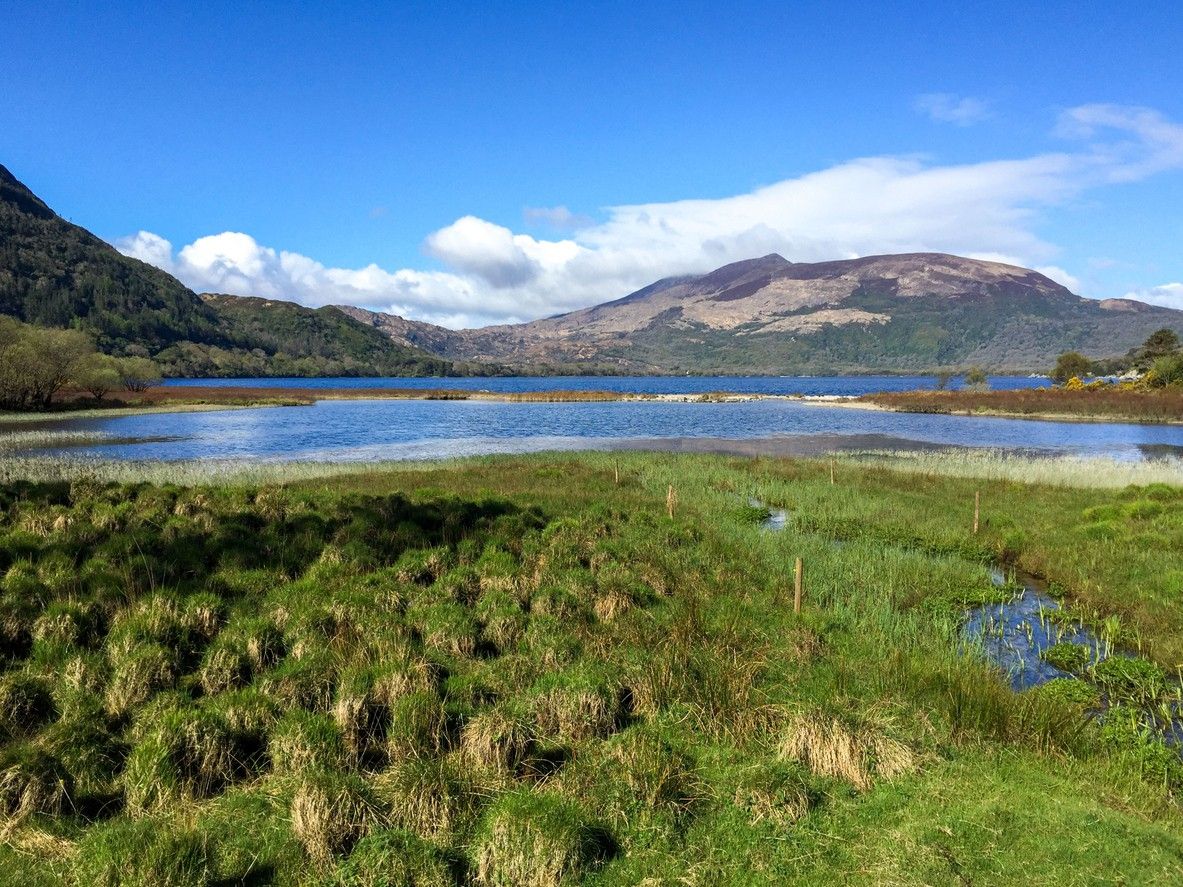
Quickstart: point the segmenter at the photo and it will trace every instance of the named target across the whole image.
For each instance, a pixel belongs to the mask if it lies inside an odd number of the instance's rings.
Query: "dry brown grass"
[[[781,758],[801,762],[817,775],[844,780],[860,790],[870,789],[873,775],[888,780],[916,769],[917,762],[914,754],[908,746],[885,735],[872,726],[851,727],[834,717],[817,711],[791,717],[779,750]]]
[[[313,862],[323,868],[329,867],[339,855],[345,854],[383,818],[379,809],[366,793],[360,781],[329,775],[319,775],[305,779],[294,793],[290,809],[293,832]]]
[[[505,710],[493,709],[478,715],[467,722],[461,733],[460,746],[462,758],[472,766],[508,773],[516,772],[532,746],[532,726],[523,718]]]
[[[920,391],[894,392],[865,395],[859,400],[898,411],[945,414],[962,412],[1025,416],[1054,416],[1105,419],[1121,419],[1143,422],[1183,422],[1183,389],[1173,388],[1149,391],[1123,390],[1108,388],[1096,390],[1067,390],[1060,388],[1039,388],[998,391]]]

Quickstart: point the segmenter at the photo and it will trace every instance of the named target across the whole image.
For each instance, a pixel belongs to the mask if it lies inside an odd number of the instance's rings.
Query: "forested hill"
[[[200,297],[166,272],[124,255],[88,231],[61,218],[7,169],[0,165],[0,312],[42,326],[79,328],[91,334],[102,352],[153,357],[168,376],[245,376],[448,375],[458,371],[453,362],[395,342],[372,327],[352,319],[335,308],[309,309],[291,302],[224,296]]]
[[[133,344],[154,353],[169,344],[186,339],[199,342],[222,342],[218,314],[172,276],[147,264],[125,256],[88,231],[61,218],[4,167],[0,165],[0,311],[28,322],[55,327],[78,326],[94,334],[101,350],[124,354]]]

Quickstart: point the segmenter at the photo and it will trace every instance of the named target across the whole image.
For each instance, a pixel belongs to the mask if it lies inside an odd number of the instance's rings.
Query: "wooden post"
[[[667,497],[667,510],[669,518],[673,520],[674,514],[674,507],[676,503],[676,493],[672,484],[668,486]]]
[[[978,534],[979,530],[980,506],[980,491],[975,491],[974,506],[973,529],[973,534]]]
[[[614,467],[614,481],[616,485],[619,485],[620,481],[619,471],[619,467],[617,463]]]
[[[794,613],[799,614],[801,610],[803,591],[803,563],[802,559],[798,557],[795,564],[794,589]]]
[[[830,482],[833,486],[835,482],[835,461],[833,457],[831,457],[830,464]]]

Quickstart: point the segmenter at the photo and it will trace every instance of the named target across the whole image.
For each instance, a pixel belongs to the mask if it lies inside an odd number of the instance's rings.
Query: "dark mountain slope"
[[[454,371],[451,362],[391,341],[389,337],[333,308],[311,309],[289,302],[228,296],[200,297],[170,275],[150,265],[125,256],[88,231],[61,218],[6,169],[0,165],[0,312],[43,326],[79,328],[92,334],[101,350],[116,354],[140,354],[155,357],[168,375],[445,375]]]

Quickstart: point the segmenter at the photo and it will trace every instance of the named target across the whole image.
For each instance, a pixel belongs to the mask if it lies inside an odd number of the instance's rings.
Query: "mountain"
[[[450,361],[396,343],[369,324],[360,323],[334,308],[309,309],[291,302],[218,295],[199,296],[164,271],[124,255],[88,231],[61,218],[4,167],[0,165],[0,312],[46,327],[78,327],[92,334],[102,352],[153,356],[168,375],[232,376],[251,375],[446,375],[457,371]]]
[[[455,331],[353,309],[344,309],[405,344],[413,343],[448,359],[511,361],[535,368],[592,365],[621,372],[770,374],[916,371],[981,365],[996,371],[1045,371],[1060,351],[1077,350],[1096,358],[1123,354],[1162,326],[1183,331],[1183,312],[1126,300],[1086,300],[1038,272],[1021,267],[942,254],[917,253],[815,263],[792,263],[775,254],[730,264],[704,275],[666,278],[615,301],[530,323]]]

